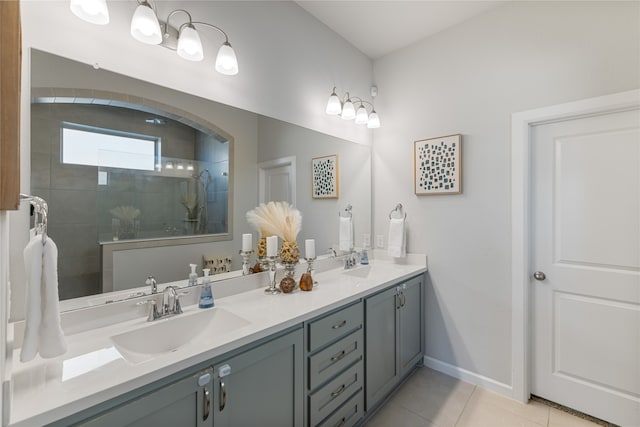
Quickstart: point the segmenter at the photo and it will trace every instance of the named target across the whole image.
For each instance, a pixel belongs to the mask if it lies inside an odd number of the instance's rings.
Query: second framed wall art
[[[458,194],[462,193],[462,168],[461,160],[462,152],[461,142],[462,134],[455,134],[441,137],[419,140],[414,142],[414,191],[416,195],[435,195]]]
[[[312,197],[316,199],[338,198],[339,194],[338,160],[338,155],[331,155],[312,159]]]

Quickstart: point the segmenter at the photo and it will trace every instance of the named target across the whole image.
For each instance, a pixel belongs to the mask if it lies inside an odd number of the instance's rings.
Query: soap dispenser
[[[195,270],[196,270],[197,265],[195,264],[190,264],[191,271],[188,277],[188,285],[189,287],[198,285],[197,284],[197,274]]]
[[[203,309],[206,308],[210,308],[214,306],[214,300],[210,282],[210,278],[209,275],[210,269],[203,269],[204,276],[203,279],[203,283],[200,296],[199,303],[199,308]]]

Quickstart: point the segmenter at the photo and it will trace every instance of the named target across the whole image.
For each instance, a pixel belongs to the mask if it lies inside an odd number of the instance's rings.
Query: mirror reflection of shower
[[[198,224],[197,233],[208,233],[208,188],[212,178],[208,169],[204,169],[198,174],[192,176],[196,183],[200,203],[198,215]]]

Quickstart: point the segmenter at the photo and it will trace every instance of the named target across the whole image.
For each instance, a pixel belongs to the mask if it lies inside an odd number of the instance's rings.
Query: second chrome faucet
[[[147,321],[153,321],[158,319],[172,316],[183,313],[181,306],[178,292],[174,286],[167,286],[163,289],[162,296],[162,306],[158,310],[158,302],[154,299],[150,299],[143,302],[149,305],[148,312]],[[149,275],[145,283],[151,287],[151,294],[153,295],[157,294],[157,284],[156,279],[152,276]]]

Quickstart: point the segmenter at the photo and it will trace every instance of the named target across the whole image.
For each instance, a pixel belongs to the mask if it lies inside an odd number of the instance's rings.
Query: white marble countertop
[[[310,292],[295,291],[289,294],[265,295],[266,280],[262,283],[250,282],[251,276],[224,281],[224,286],[233,286],[233,281],[249,280],[249,290],[230,295],[222,289],[216,299],[213,311],[222,309],[242,319],[240,326],[235,325],[233,330],[221,331],[217,329],[215,320],[203,325],[202,330],[193,340],[173,351],[159,354],[147,360],[133,364],[118,352],[110,337],[127,331],[152,325],[139,315],[132,319],[71,333],[65,328],[68,350],[65,355],[52,359],[42,359],[38,356],[32,362],[19,363],[19,349],[14,350],[12,366],[12,394],[9,425],[13,427],[39,426],[59,420],[179,371],[209,360],[257,340],[291,327],[398,282],[426,271],[426,259],[424,255],[411,254],[399,262],[381,257],[370,260],[369,266],[359,266],[352,270],[337,268],[316,273],[314,277],[320,284]],[[202,315],[196,304],[184,307],[184,316]],[[168,323],[174,319],[159,320]]]

